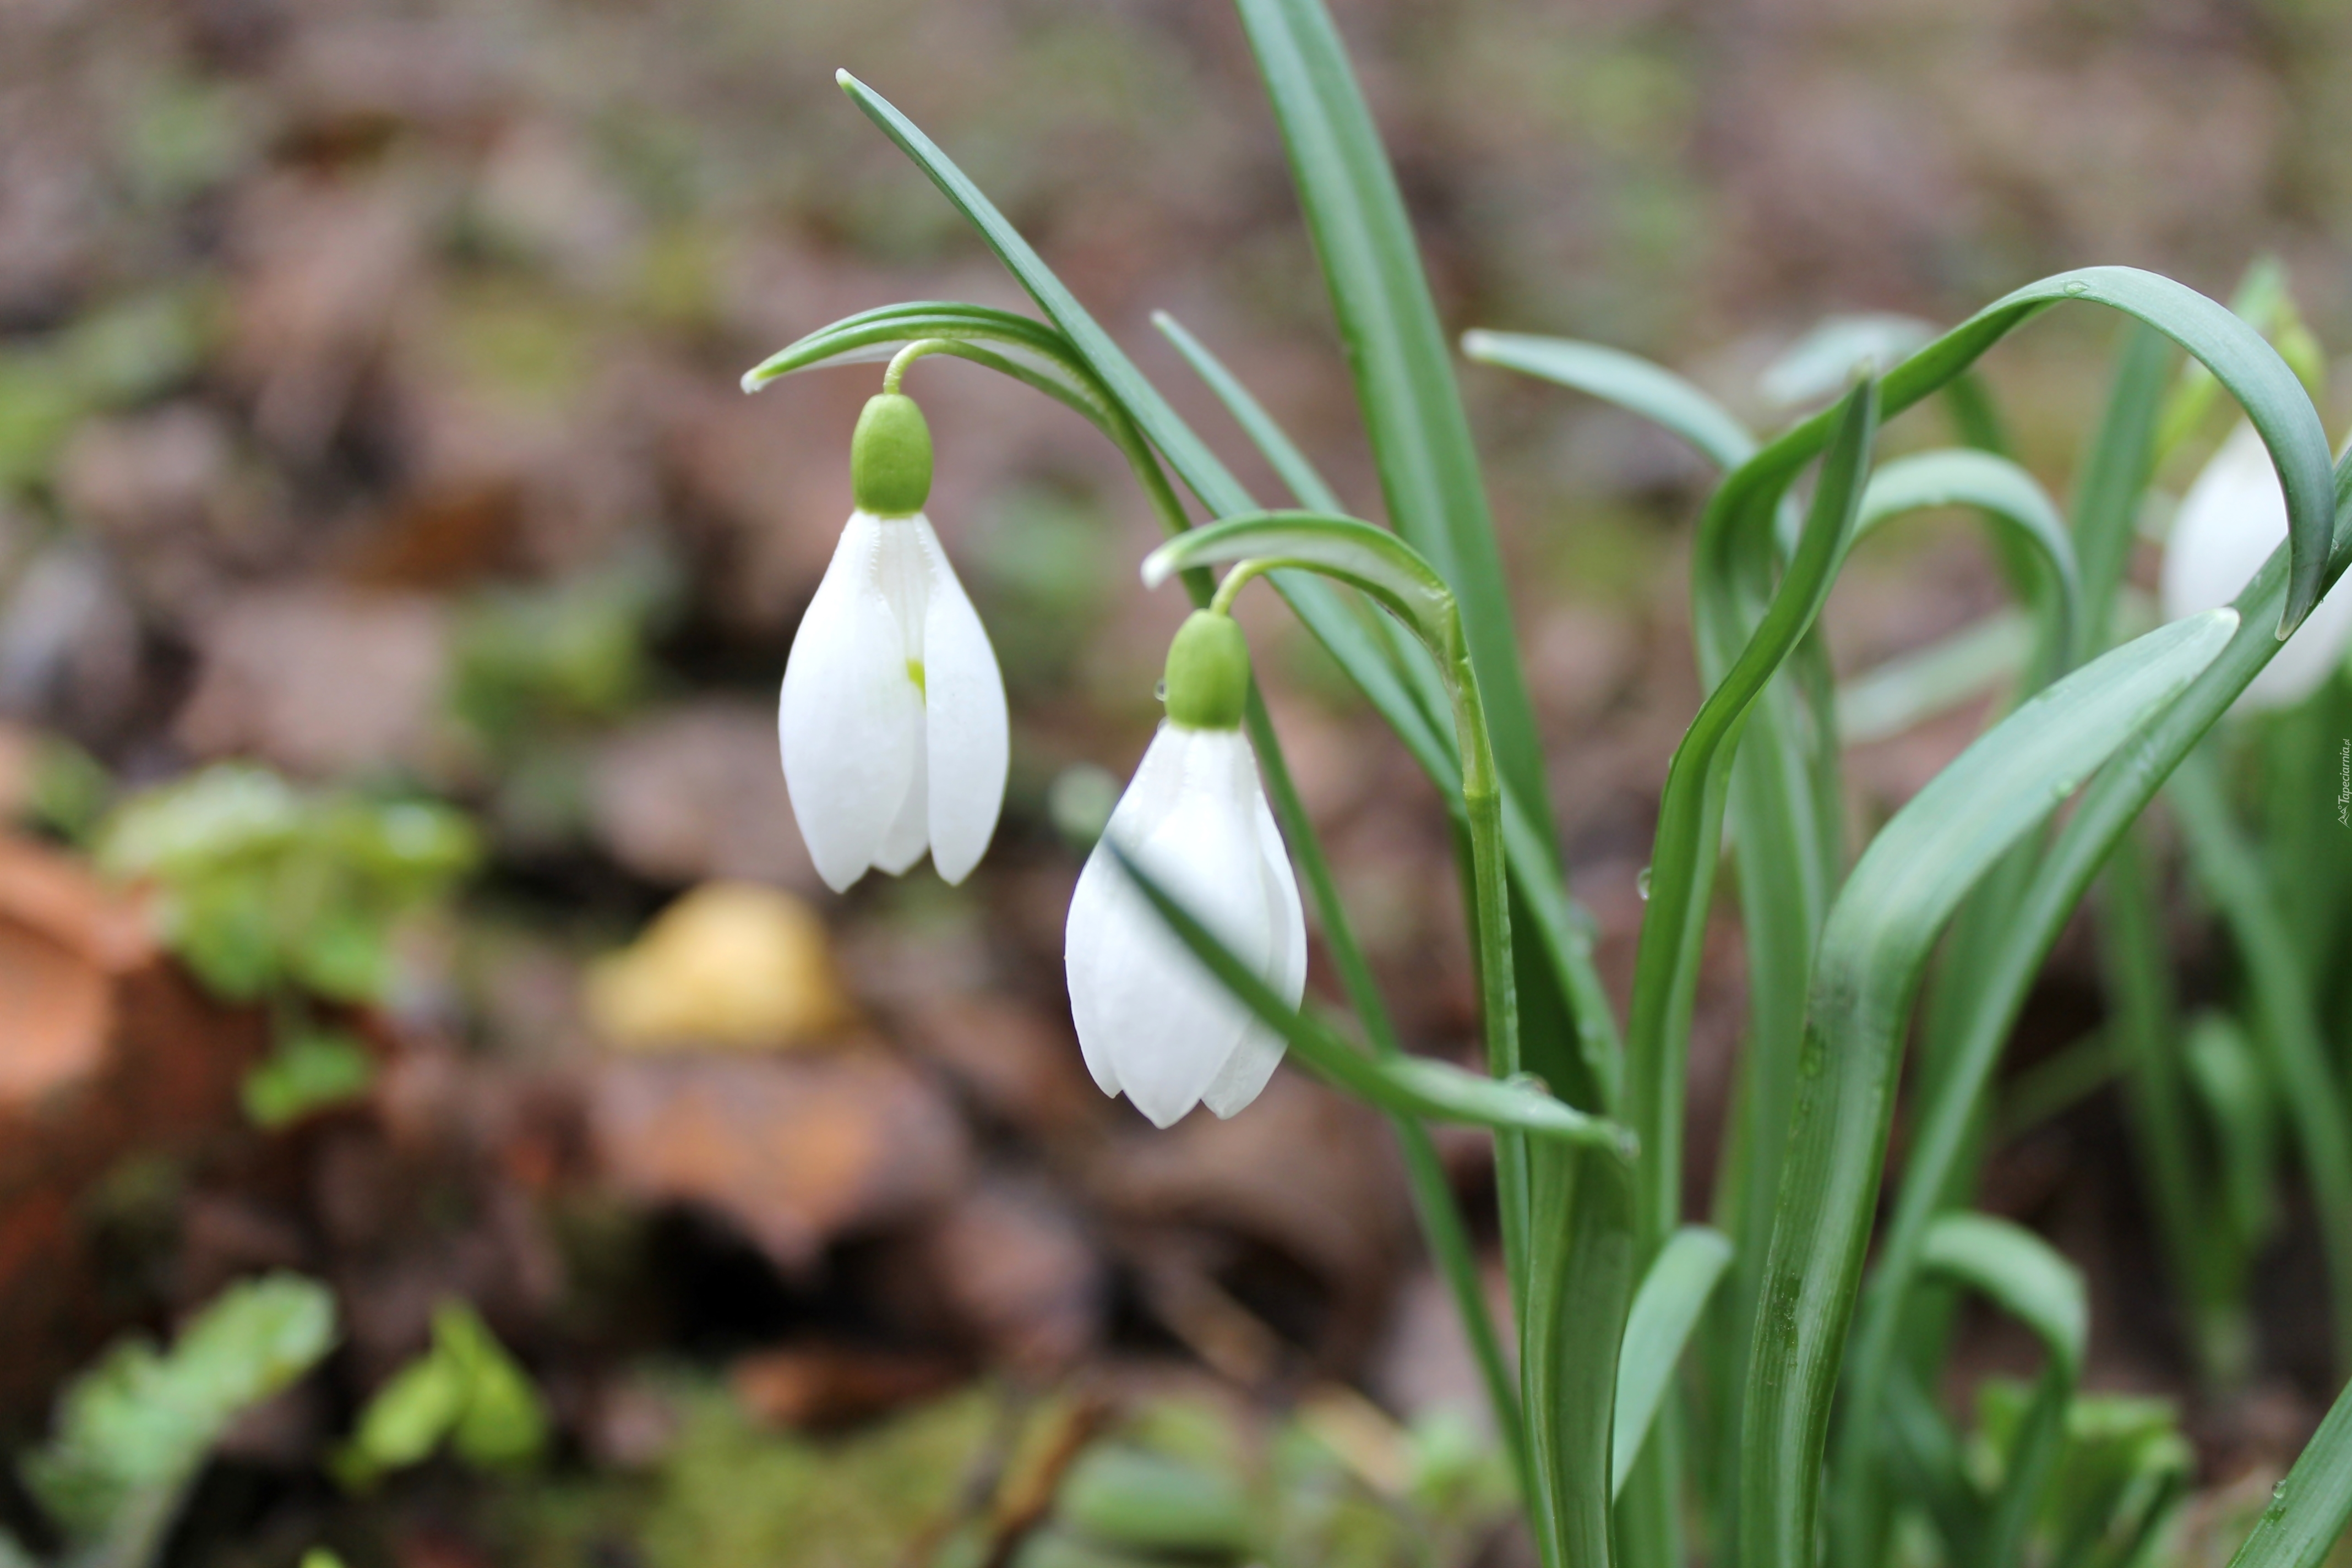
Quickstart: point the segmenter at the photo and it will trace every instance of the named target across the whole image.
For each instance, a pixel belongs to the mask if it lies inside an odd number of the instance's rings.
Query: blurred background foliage
[[[1468,1362],[1410,1236],[1402,1185],[1376,1121],[1289,1075],[1244,1119],[1156,1136],[1085,1082],[1060,992],[1061,918],[1075,868],[1052,834],[1047,793],[1071,764],[1131,765],[1178,604],[1132,580],[1153,528],[1116,454],[1058,408],[937,361],[913,374],[940,446],[932,515],[990,626],[1013,689],[1014,780],[995,853],[964,889],[912,877],[824,895],[789,821],[769,714],[793,630],[849,508],[845,442],[871,380],[839,371],[742,398],[739,373],[810,326],[905,297],[1022,303],[940,200],[832,89],[836,65],[874,81],[947,145],[1254,484],[1265,479],[1145,321],[1167,308],[1225,357],[1369,516],[1378,495],[1276,140],[1234,18],[1197,0],[19,0],[0,9],[0,1447],[28,1458],[0,1488],[0,1558],[279,1566],[329,1542],[354,1568],[643,1563],[650,1567],[1516,1563]],[[1447,324],[1563,331],[1674,363],[1760,422],[1758,374],[1832,310],[1947,320],[2059,266],[2124,261],[2227,296],[2257,254],[2277,256],[2316,346],[2352,341],[2352,14],[2333,0],[1345,0],[1334,5],[1395,153]],[[1664,763],[1697,698],[1678,571],[1700,467],[1633,419],[1477,370],[1464,379],[1497,497],[1571,868],[1622,992]],[[2096,1017],[2095,962],[2063,948],[2021,1031],[2012,1130],[1983,1203],[2051,1233],[2090,1276],[2110,1431],[2077,1435],[2081,1465],[2135,1443],[2194,1439],[2182,1562],[2231,1540],[2314,1420],[2323,1341],[2306,1220],[2278,1208],[2272,1119],[2225,1128],[2244,1226],[2271,1241],[2253,1303],[2272,1351],[2235,1388],[2207,1389],[2161,1300],[2113,1095],[2029,1076]],[[1441,814],[1317,650],[1257,604],[1252,630],[1295,767],[1415,1048],[1463,1052],[1475,1030]],[[1930,643],[2002,604],[2000,572],[1962,523],[1872,542],[1829,618],[1849,669]],[[2059,315],[1987,365],[2027,462],[2061,495],[2104,384],[2112,322]],[[1857,746],[1851,772],[1871,813],[1907,797],[1970,733],[1968,712]],[[1700,995],[1694,1112],[1718,1119],[1741,989],[1729,943]],[[2191,1004],[2232,982],[2207,910],[2168,910]],[[2032,1352],[1989,1315],[1963,1338],[1965,1373],[2020,1370]],[[2021,1394],[1984,1384],[1972,1463],[1996,1473]],[[2221,1104],[2245,1054],[2218,1024],[2191,1057]],[[2177,490],[2221,429],[2211,416],[2161,479]],[[1475,1140],[1444,1145],[1465,1192],[1489,1180]]]

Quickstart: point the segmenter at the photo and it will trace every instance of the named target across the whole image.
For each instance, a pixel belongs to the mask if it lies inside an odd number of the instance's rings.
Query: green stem
[[[1391,1113],[1391,1121],[1402,1153],[1412,1200],[1434,1265],[1448,1286],[1486,1389],[1499,1434],[1528,1498],[1537,1491],[1528,1459],[1517,1386],[1486,1300],[1475,1252],[1433,1142],[1423,1124],[1411,1116]],[[1295,786],[1261,697],[1253,686],[1246,720],[1275,810],[1315,904],[1318,921],[1352,1009],[1378,1055],[1395,1059],[1404,1053],[1365,955],[1348,921],[1332,872]]]
[[[1524,1417],[1486,1299],[1466,1226],[1427,1130],[1411,1117],[1391,1113],[1406,1165],[1413,1205],[1434,1264],[1446,1281],[1486,1388],[1496,1426],[1528,1496],[1534,1493]],[[1402,1056],[1400,1041],[1345,912],[1318,836],[1296,792],[1280,743],[1253,682],[1247,716],[1252,741],[1291,849],[1316,900],[1318,919],[1352,1006],[1379,1052],[1391,1057]],[[1113,405],[1109,428],[1168,533],[1188,531],[1191,521],[1139,432]],[[1182,574],[1196,604],[1228,613],[1240,588],[1269,568],[1265,562],[1238,563],[1213,594],[1203,570]],[[1524,1142],[1519,1133],[1497,1132],[1498,1187],[1505,1148]],[[1509,964],[1507,929],[1504,930],[1503,964]],[[1475,726],[1483,739],[1483,712]]]
[[[933,353],[953,351],[958,345],[950,340],[940,338],[928,338],[914,341],[902,347],[887,364],[883,376],[882,390],[885,395],[898,394],[907,370],[919,359]]]
[[[2330,1065],[2312,1001],[2314,987],[2298,957],[2295,938],[2279,911],[2255,852],[2245,841],[2231,816],[2209,751],[2201,749],[2184,756],[2167,789],[2199,875],[2233,931],[2246,971],[2259,1026],[2256,1031],[2289,1112],[2318,1215],[2330,1285],[2336,1361],[2339,1374],[2352,1366],[2352,1116],[2347,1116],[2345,1090]]]
[[[2191,1349],[2208,1384],[2223,1387],[2243,1375],[2251,1345],[2242,1294],[2242,1256],[2209,1201],[2210,1172],[2200,1168],[2195,1123],[2181,1068],[2179,1005],[2158,916],[2158,892],[2137,834],[2120,840],[2106,869],[2097,910],[2102,967],[2107,983],[2115,1041],[2126,1068],[2124,1088],[2132,1140],[2166,1258],[2186,1304]]]

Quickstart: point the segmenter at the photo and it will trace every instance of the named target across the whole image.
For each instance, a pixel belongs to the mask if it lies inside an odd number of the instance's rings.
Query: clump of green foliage
[[[167,1352],[139,1337],[118,1343],[59,1398],[54,1435],[20,1467],[26,1484],[68,1547],[65,1563],[136,1568],[152,1559],[214,1444],[238,1413],[284,1390],[319,1363],[336,1341],[333,1298],[318,1283],[291,1274],[275,1274],[230,1287],[185,1328]],[[30,1553],[0,1533],[0,1565],[31,1562]]]
[[[478,838],[463,815],[436,802],[377,798],[349,791],[306,792],[256,765],[224,763],[133,796],[112,811],[96,833],[96,858],[107,873],[153,887],[162,936],[207,989],[230,1001],[271,1003],[278,1050],[246,1086],[246,1106],[257,1123],[274,1127],[364,1090],[373,1077],[372,1059],[352,1036],[312,1016],[317,1004],[380,1005],[394,982],[394,934],[400,921],[445,900],[478,858]]]

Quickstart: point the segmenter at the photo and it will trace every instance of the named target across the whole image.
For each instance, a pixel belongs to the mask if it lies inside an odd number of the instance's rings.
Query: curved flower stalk
[[[778,721],[782,765],[795,817],[820,876],[840,892],[873,868],[901,875],[928,851],[944,880],[960,883],[986,851],[1002,805],[1009,763],[1007,702],[993,650],[923,510],[932,472],[929,437],[919,406],[896,390],[901,364],[894,364],[881,394],[867,403],[852,442],[854,512],[793,641],[782,687]]]
[[[1248,688],[1248,658],[1242,633],[1221,609],[1194,612],[1171,645],[1165,680],[1168,714],[1083,869],[1069,909],[1065,960],[1074,1017],[1087,1068],[1106,1095],[1126,1095],[1157,1127],[1169,1127],[1200,1103],[1228,1118],[1256,1099],[1283,1057],[1284,1040],[1184,947],[1117,861],[1122,855],[1193,910],[1283,1003],[1295,1008],[1303,994],[1307,945],[1300,895],[1260,781],[1255,754],[1240,726]]]
[[[2274,468],[2254,426],[2242,422],[2201,470],[2182,500],[2166,551],[2161,579],[2162,607],[2167,620],[2176,620],[2231,603],[2288,533],[2288,509]],[[2239,704],[2249,710],[2294,707],[2316,689],[2341,666],[2352,643],[2352,591],[2339,582],[2244,691]]]

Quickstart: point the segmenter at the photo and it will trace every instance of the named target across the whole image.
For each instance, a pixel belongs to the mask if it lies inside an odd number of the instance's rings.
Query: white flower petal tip
[[[1283,1042],[1222,986],[1159,916],[1113,854],[1114,844],[1197,917],[1292,1006],[1303,994],[1306,957],[1303,908],[1245,737],[1237,731],[1195,730],[1163,722],[1080,876],[1066,933],[1066,964],[1075,1021],[1088,1070],[1107,1095],[1125,1095],[1156,1127],[1170,1127],[1202,1102],[1221,1118],[1238,1113],[1260,1094],[1283,1056]]]
[[[1157,588],[1165,583],[1175,572],[1173,551],[1169,545],[1163,545],[1151,551],[1143,560],[1139,570],[1143,585],[1148,588]]]
[[[2160,587],[2164,616],[2172,621],[2231,602],[2289,533],[2285,499],[2267,450],[2252,424],[2241,423],[2210,459],[2182,498],[2165,552]],[[2342,664],[2352,643],[2352,589],[2341,582],[2313,610],[2238,700],[2250,711],[2294,706],[2313,692]]]
[[[783,769],[793,814],[821,878],[842,892],[874,868],[900,875],[929,851],[940,874],[950,883],[962,881],[985,852],[1001,810],[1009,764],[1008,714],[1001,674],[983,629],[924,518],[886,519],[854,513],[793,642],[780,696],[779,731]]]

